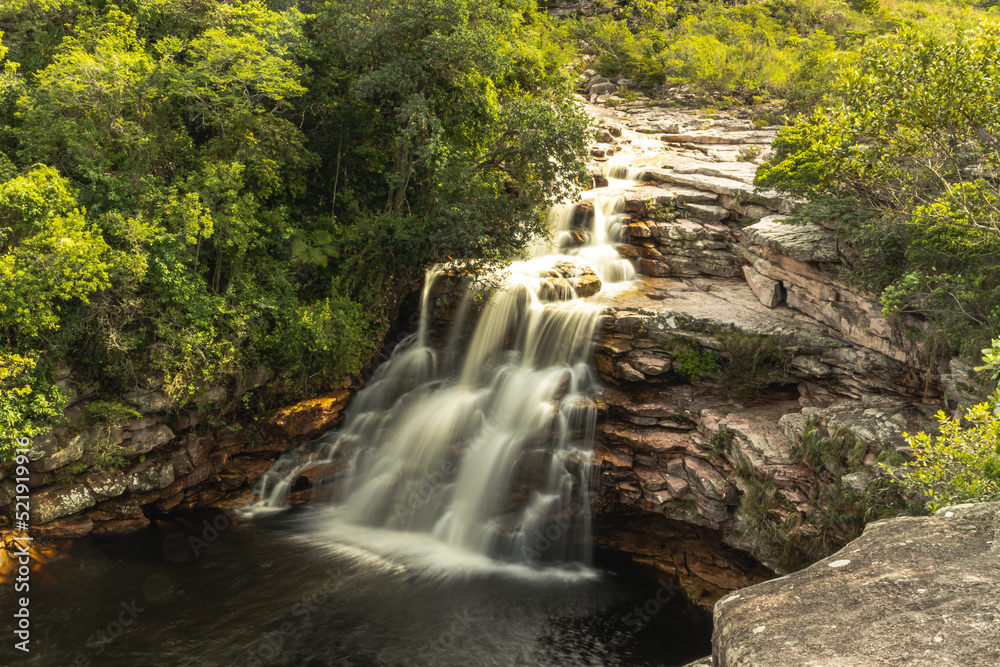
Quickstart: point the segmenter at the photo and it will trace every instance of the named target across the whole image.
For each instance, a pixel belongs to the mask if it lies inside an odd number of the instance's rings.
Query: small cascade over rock
[[[463,316],[457,318],[442,350],[431,346],[428,322],[436,284],[450,270],[439,265],[428,271],[421,297],[421,318],[418,332],[398,347],[393,356],[377,370],[370,385],[358,394],[342,428],[281,457],[257,485],[257,509],[282,507],[307,480],[315,499],[330,503],[331,521],[350,527],[372,527],[428,535],[455,549],[515,561],[586,561],[590,550],[589,501],[597,410],[593,397],[600,390],[589,362],[602,307],[585,300],[608,286],[634,279],[634,268],[610,245],[621,239],[624,198],[617,196],[596,201],[591,225],[575,223],[575,205],[556,206],[548,214],[552,237],[530,249],[530,259],[513,263],[507,273],[469,286],[459,311],[465,311],[473,301],[485,302],[471,335],[463,342]]]

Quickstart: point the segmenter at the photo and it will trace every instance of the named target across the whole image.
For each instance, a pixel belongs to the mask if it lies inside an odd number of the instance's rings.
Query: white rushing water
[[[292,490],[308,480],[317,499],[330,503],[323,530],[354,526],[353,539],[373,529],[399,531],[470,553],[516,561],[582,561],[589,555],[589,500],[593,438],[597,415],[593,397],[599,389],[588,362],[602,309],[579,296],[629,282],[635,275],[632,265],[618,254],[613,244],[621,240],[624,199],[598,197],[588,224],[574,225],[576,205],[554,206],[548,217],[553,236],[531,249],[527,260],[513,263],[499,287],[469,286],[442,350],[432,348],[429,320],[436,284],[448,269],[437,265],[427,272],[421,297],[419,330],[377,370],[371,383],[356,396],[340,429],[281,457],[259,483],[257,509],[284,507]],[[467,327],[464,313],[477,298],[486,301],[475,324]]]

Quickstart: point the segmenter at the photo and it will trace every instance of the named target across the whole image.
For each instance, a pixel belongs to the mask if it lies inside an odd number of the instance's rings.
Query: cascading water
[[[443,350],[432,349],[428,322],[435,283],[447,270],[437,265],[428,272],[422,293],[420,329],[377,370],[370,385],[358,393],[341,429],[280,458],[258,484],[258,508],[282,507],[299,479],[309,479],[315,495],[332,503],[333,520],[358,528],[371,527],[424,534],[457,549],[507,560],[585,561],[589,552],[589,499],[592,447],[597,411],[592,397],[599,390],[588,362],[601,309],[582,298],[608,285],[632,280],[635,270],[611,246],[622,234],[623,197],[596,200],[591,229],[574,228],[575,205],[557,206],[549,212],[552,239],[531,249],[531,259],[512,264],[499,289],[470,285],[460,311],[478,296],[486,300],[463,354],[455,353],[464,330],[459,316]]]

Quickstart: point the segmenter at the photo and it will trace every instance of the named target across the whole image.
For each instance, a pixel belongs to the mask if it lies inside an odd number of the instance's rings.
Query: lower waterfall
[[[282,456],[258,482],[256,509],[284,507],[291,491],[309,480],[315,502],[328,503],[333,520],[354,526],[417,533],[456,549],[512,562],[588,562],[590,547],[589,495],[594,481],[591,461],[597,409],[593,399],[600,389],[588,362],[602,309],[583,298],[634,279],[634,267],[617,253],[613,244],[621,240],[623,197],[597,198],[589,224],[576,225],[576,205],[555,206],[548,215],[552,238],[530,250],[530,259],[516,262],[489,286],[469,285],[459,312],[470,310],[472,301],[485,302],[470,335],[460,314],[442,350],[432,348],[428,329],[435,285],[449,270],[439,265],[428,271],[422,292],[419,331],[398,346],[390,359],[378,368],[370,384],[357,394],[341,428]]]

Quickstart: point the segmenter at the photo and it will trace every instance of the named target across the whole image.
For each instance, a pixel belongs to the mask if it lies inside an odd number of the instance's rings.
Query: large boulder
[[[838,262],[839,258],[836,232],[819,225],[811,224],[788,224],[784,222],[786,216],[775,215],[766,217],[759,222],[744,229],[743,234],[745,243],[773,248],[782,254],[800,261]]]
[[[904,665],[908,667],[993,666],[1000,662],[1000,502],[947,507],[928,517],[904,517],[869,524],[863,535],[840,551],[802,571],[738,591],[720,600],[715,607],[714,659],[716,667],[809,665],[844,666]]]

